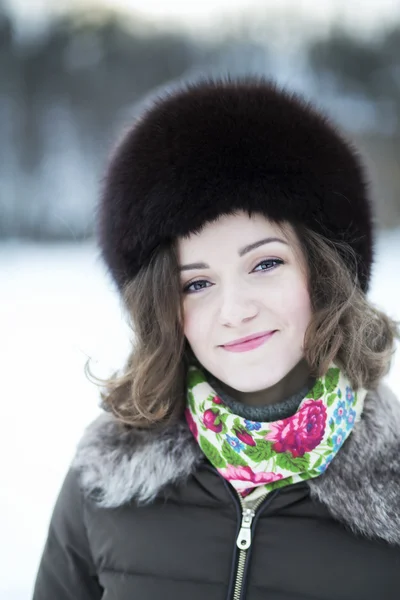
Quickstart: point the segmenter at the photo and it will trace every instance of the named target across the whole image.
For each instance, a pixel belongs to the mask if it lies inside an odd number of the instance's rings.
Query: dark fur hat
[[[103,192],[98,208],[98,236],[102,257],[120,290],[148,261],[155,249],[179,236],[195,231],[222,214],[228,214],[238,209],[262,213],[276,222],[301,223],[337,242],[347,241],[356,252],[358,259],[358,277],[363,290],[367,291],[373,255],[372,211],[362,165],[355,150],[326,118],[299,96],[278,88],[275,84],[260,78],[247,78],[235,80],[205,80],[187,85],[156,100],[129,129],[113,153],[105,175]]]

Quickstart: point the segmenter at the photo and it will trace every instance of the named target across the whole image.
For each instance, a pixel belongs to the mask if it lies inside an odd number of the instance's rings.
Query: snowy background
[[[76,446],[85,426],[98,414],[98,388],[86,379],[83,370],[87,357],[93,357],[92,369],[99,376],[104,377],[121,367],[129,349],[129,333],[119,301],[106,276],[93,243],[64,245],[21,244],[9,242],[0,245],[0,291],[1,297],[0,330],[2,334],[2,430],[0,442],[2,484],[0,491],[1,538],[0,563],[2,570],[0,581],[0,600],[27,600],[31,597],[32,587],[46,535],[53,505]],[[400,229],[381,235],[377,248],[377,256],[370,299],[393,317],[400,320]],[[400,396],[400,352],[398,351],[387,381]]]

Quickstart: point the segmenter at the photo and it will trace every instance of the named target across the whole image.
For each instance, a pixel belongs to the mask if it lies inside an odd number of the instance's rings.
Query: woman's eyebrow
[[[280,238],[274,237],[269,237],[245,246],[238,251],[239,256],[241,257],[252,250],[257,248],[268,243],[275,242],[279,242],[286,245],[290,245],[286,241]],[[180,272],[188,270],[203,269],[211,268],[207,264],[202,262],[197,262],[199,263],[194,263],[183,265],[179,267]]]
[[[244,247],[239,250],[239,256],[242,256],[254,249],[257,248],[262,245],[273,242],[279,242],[286,245],[290,245],[286,241],[280,238],[276,237],[269,237],[264,239],[263,239],[248,245]]]
[[[179,269],[182,273],[182,271],[198,269],[204,269],[211,268],[206,263],[202,263],[201,262],[197,263],[193,263],[185,265],[180,266]]]

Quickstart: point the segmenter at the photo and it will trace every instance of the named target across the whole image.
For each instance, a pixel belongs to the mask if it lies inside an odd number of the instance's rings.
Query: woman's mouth
[[[223,349],[232,352],[244,352],[252,350],[259,347],[264,344],[272,337],[276,330],[272,331],[266,332],[261,332],[257,334],[236,340],[228,343],[222,346]]]

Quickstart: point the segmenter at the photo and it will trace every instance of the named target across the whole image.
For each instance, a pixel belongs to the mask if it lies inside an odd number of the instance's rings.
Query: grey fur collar
[[[333,516],[353,530],[370,538],[380,538],[400,546],[400,403],[387,386],[382,383],[377,390],[367,394],[362,417],[326,472],[317,478],[307,481],[313,497],[325,504]],[[73,465],[80,473],[80,484],[85,495],[93,498],[102,507],[117,507],[133,499],[139,504],[149,503],[168,485],[184,481],[194,472],[204,455],[184,422],[160,433],[125,429],[109,413],[104,413],[88,426],[78,446]]]

